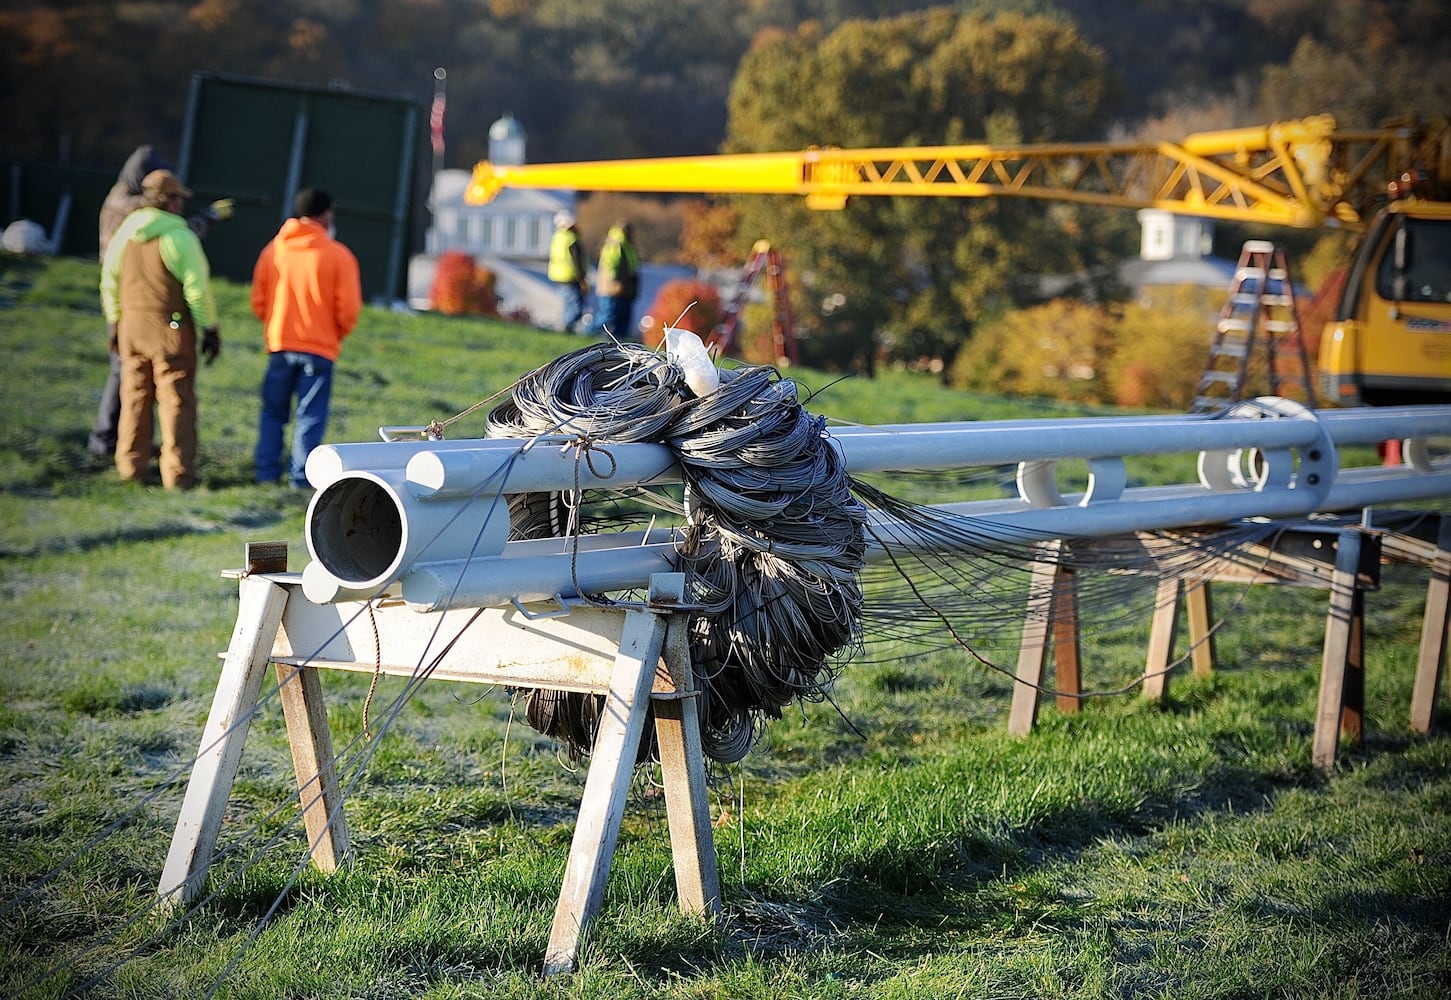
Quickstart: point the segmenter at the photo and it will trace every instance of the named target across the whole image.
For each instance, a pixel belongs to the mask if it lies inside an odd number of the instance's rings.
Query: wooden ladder
[[[1229,293],[1217,323],[1206,367],[1197,387],[1191,413],[1215,413],[1242,399],[1256,347],[1262,341],[1270,395],[1284,396],[1298,383],[1298,399],[1313,409],[1316,405],[1307,352],[1297,317],[1297,308],[1284,250],[1269,241],[1253,240],[1244,243]]]

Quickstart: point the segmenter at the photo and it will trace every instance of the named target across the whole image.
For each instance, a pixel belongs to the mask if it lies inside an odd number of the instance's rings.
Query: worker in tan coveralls
[[[121,479],[144,483],[151,461],[153,406],[158,410],[161,434],[160,472],[164,487],[188,490],[196,485],[197,414],[195,390],[198,327],[203,331],[201,352],[208,365],[220,354],[218,314],[210,283],[209,265],[200,241],[179,213],[191,193],[169,169],[151,171],[141,183],[147,204],[128,215],[109,244],[101,269],[100,293],[112,346],[121,359],[121,410],[114,458]]]

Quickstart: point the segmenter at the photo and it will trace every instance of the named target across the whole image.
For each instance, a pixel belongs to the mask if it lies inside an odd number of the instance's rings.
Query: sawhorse
[[[1451,515],[1416,511],[1383,511],[1369,510],[1361,525],[1373,535],[1382,563],[1421,566],[1429,571],[1409,715],[1410,730],[1426,736],[1435,732],[1436,709],[1445,668],[1451,620]],[[1358,556],[1354,551],[1337,549],[1331,589],[1313,757],[1318,768],[1332,770],[1338,751],[1337,735],[1359,740],[1363,734],[1364,682],[1363,587],[1356,585],[1351,568]],[[1208,676],[1214,665],[1209,579],[1166,578],[1161,581],[1144,680],[1144,694],[1156,702],[1164,697],[1176,633],[1178,604],[1181,597],[1186,606],[1195,676]],[[1341,522],[1342,530],[1353,527],[1347,522]]]
[[[411,677],[427,665],[429,678],[602,694],[607,697],[592,755],[544,963],[546,975],[574,969],[583,932],[600,908],[649,707],[653,708],[679,902],[683,911],[711,918],[719,912],[719,889],[694,682],[690,664],[681,573],[655,574],[645,605],[625,608],[576,605],[561,613],[529,614],[519,607],[418,613],[397,602],[357,603],[314,605],[302,594],[299,574],[239,571],[240,608],[159,886],[159,894],[172,907],[191,902],[204,885],[268,662],[275,664],[312,862],[323,871],[335,870],[349,854],[348,833],[322,693],[320,670],[339,669]]]
[[[1246,585],[1268,582],[1329,590],[1312,756],[1315,766],[1326,774],[1334,770],[1341,736],[1359,741],[1364,727],[1364,592],[1378,587],[1382,544],[1388,532],[1372,525],[1288,523],[1273,545],[1250,544],[1210,559],[1188,560],[1171,534],[1139,534],[1136,540],[1162,568],[1146,660],[1143,693],[1154,701],[1164,697],[1175,642],[1180,601],[1187,604],[1194,673],[1207,677],[1214,665],[1210,583],[1231,581]],[[1075,572],[1058,560],[1062,542],[1048,542],[1033,570],[1008,728],[1015,735],[1027,735],[1035,724],[1048,654],[1055,658],[1059,710],[1076,712],[1081,694]],[[1395,535],[1392,552],[1433,567],[1412,710],[1412,726],[1428,733],[1445,656],[1448,580],[1451,575],[1451,540],[1446,529],[1442,520],[1441,547],[1432,552],[1426,543]],[[1186,561],[1192,562],[1193,571],[1182,571]]]

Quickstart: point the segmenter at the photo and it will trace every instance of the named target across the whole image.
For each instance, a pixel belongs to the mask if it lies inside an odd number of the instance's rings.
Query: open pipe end
[[[388,583],[401,567],[406,539],[402,505],[395,491],[380,478],[367,473],[352,473],[317,491],[310,503],[307,515],[306,540],[310,555],[330,574],[349,588],[364,589]]]

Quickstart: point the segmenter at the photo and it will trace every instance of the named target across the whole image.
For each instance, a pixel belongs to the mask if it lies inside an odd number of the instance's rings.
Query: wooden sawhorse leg
[[[241,579],[239,611],[218,684],[159,885],[159,894],[168,905],[183,905],[195,897],[205,881],[254,711],[288,596],[288,590],[265,577],[255,576]]]
[[[1050,647],[1054,654],[1057,707],[1065,713],[1078,712],[1080,705],[1080,641],[1077,616],[1075,572],[1057,562],[1064,546],[1060,540],[1042,545],[1032,575],[1008,725],[1010,735],[1024,736],[1030,733],[1036,720],[1046,661]]]
[[[1313,765],[1324,774],[1333,773],[1342,729],[1348,738],[1359,740],[1363,730],[1364,691],[1364,598],[1359,579],[1364,535],[1358,528],[1338,532],[1335,565],[1332,578],[1322,657],[1321,677],[1312,752]]]
[[[583,933],[601,905],[654,682],[668,628],[667,616],[650,610],[630,610],[626,618],[605,707],[593,749],[580,810],[545,958],[545,975],[573,970]],[[715,858],[709,820],[697,709],[680,699],[664,698],[655,704],[667,795],[667,807],[682,908],[704,914],[714,912],[719,904]],[[673,577],[672,585],[683,591],[683,575],[659,573],[652,582],[651,604],[666,600],[662,578]],[[669,664],[673,684],[690,683],[688,652],[684,661]],[[676,643],[685,642],[683,628]]]
[[[1178,632],[1178,613],[1181,597],[1187,609],[1191,660],[1195,677],[1206,678],[1212,675],[1215,662],[1210,585],[1208,580],[1186,580],[1179,578],[1165,578],[1159,582],[1143,681],[1143,696],[1155,702],[1162,702],[1167,689],[1168,673]]]
[[[276,663],[275,667],[279,685],[279,695],[285,717],[311,859],[321,871],[335,871],[349,855],[349,837],[342,806],[342,793],[337,781],[331,737],[324,704],[318,668]]]
[[[690,658],[686,618],[673,615],[667,629],[665,659],[671,675],[674,697],[656,697],[653,702],[678,896],[682,911],[711,918],[720,911],[718,872],[711,822],[698,706]]]
[[[1411,704],[1410,724],[1413,731],[1429,736],[1434,728],[1436,708],[1447,655],[1448,625],[1451,621],[1451,516],[1443,515],[1440,519],[1436,552],[1431,565],[1431,576],[1427,587],[1423,623]]]

